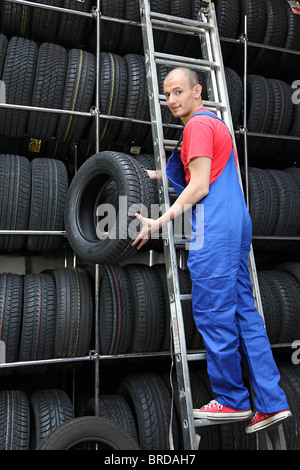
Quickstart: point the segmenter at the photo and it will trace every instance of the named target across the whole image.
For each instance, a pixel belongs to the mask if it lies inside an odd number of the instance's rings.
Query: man
[[[190,248],[188,262],[192,285],[193,312],[196,325],[204,340],[207,356],[207,368],[212,388],[217,398],[193,413],[195,418],[242,420],[252,416],[249,392],[242,381],[241,360],[247,370],[256,396],[255,403],[257,412],[245,431],[249,433],[269,428],[292,416],[284,393],[278,384],[280,377],[272,353],[263,320],[255,308],[248,265],[248,257],[252,235],[251,221],[239,183],[236,156],[230,133],[225,123],[212,113],[204,110],[201,95],[202,88],[194,71],[184,67],[178,67],[167,75],[164,82],[164,91],[169,108],[175,117],[179,117],[185,125],[180,156],[175,148],[167,166],[167,177],[179,196],[174,204],[157,220],[136,216],[141,222],[141,231],[133,244],[140,248],[154,231],[158,230],[183,212],[186,207],[193,206],[193,229],[197,244],[196,203],[204,204],[204,238],[198,247]]]

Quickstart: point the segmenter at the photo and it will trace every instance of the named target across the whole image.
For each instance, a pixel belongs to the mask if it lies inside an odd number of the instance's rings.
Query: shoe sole
[[[249,426],[245,428],[245,432],[248,434],[261,431],[270,430],[278,426],[282,421],[287,420],[292,418],[292,413],[289,411],[285,412],[284,412],[277,416],[272,417],[267,419],[266,420],[251,426],[249,424]]]
[[[209,412],[201,412],[197,410],[194,410],[193,413],[194,418],[196,419],[227,420],[243,420],[250,419],[252,415],[252,411],[242,412],[227,413]]]

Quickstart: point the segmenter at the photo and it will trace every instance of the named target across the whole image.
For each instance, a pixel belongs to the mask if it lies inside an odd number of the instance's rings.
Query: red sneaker
[[[249,425],[245,429],[245,433],[251,433],[264,430],[269,429],[278,425],[282,421],[286,419],[292,418],[292,413],[288,410],[278,412],[269,414],[264,414],[257,412]]]
[[[194,418],[199,419],[204,419],[202,418],[211,419],[216,419],[221,420],[225,419],[236,420],[243,420],[251,417],[253,411],[249,410],[237,411],[238,410],[231,409],[222,405],[215,400],[212,400],[209,404],[205,405],[199,409],[193,410]]]

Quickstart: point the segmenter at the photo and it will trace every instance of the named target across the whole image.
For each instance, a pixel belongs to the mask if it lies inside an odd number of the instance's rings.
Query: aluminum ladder
[[[223,62],[214,6],[209,0],[202,0],[197,20],[186,19],[154,12],[150,10],[150,0],[139,0],[149,100],[155,162],[157,171],[161,171],[162,176],[159,188],[159,201],[167,211],[170,206],[170,190],[165,171],[166,165],[166,150],[171,143],[164,138],[161,106],[165,105],[165,97],[159,94],[159,89],[156,64],[163,64],[172,68],[179,66],[187,66],[196,70],[206,73],[206,82],[208,101],[203,101],[205,107],[215,112],[227,125],[235,142],[234,130],[231,115]],[[176,369],[184,450],[197,450],[199,445],[199,438],[195,431],[195,427],[228,423],[228,421],[220,420],[194,419],[188,361],[202,358],[198,354],[187,354],[182,311],[181,301],[191,301],[191,295],[181,295],[179,285],[177,258],[173,224],[168,223],[164,236],[164,253],[167,277],[173,339],[173,344]],[[197,59],[158,52],[154,49],[153,29],[157,29],[185,34],[193,34],[199,37],[202,55],[202,59]],[[270,437],[267,432],[262,433],[265,438],[259,447],[260,438],[258,436],[258,447],[265,448],[285,449],[284,435],[280,425],[278,429],[273,430]],[[249,258],[249,266],[255,303],[259,313],[263,316],[261,300],[252,246]],[[241,183],[240,171],[238,166],[240,182]]]

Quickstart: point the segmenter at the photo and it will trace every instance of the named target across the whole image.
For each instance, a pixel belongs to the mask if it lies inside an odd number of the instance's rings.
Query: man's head
[[[168,106],[174,116],[180,118],[185,125],[199,107],[203,106],[201,95],[202,88],[199,82],[198,75],[194,70],[184,67],[177,67],[168,73],[164,81],[164,94],[165,94]]]

